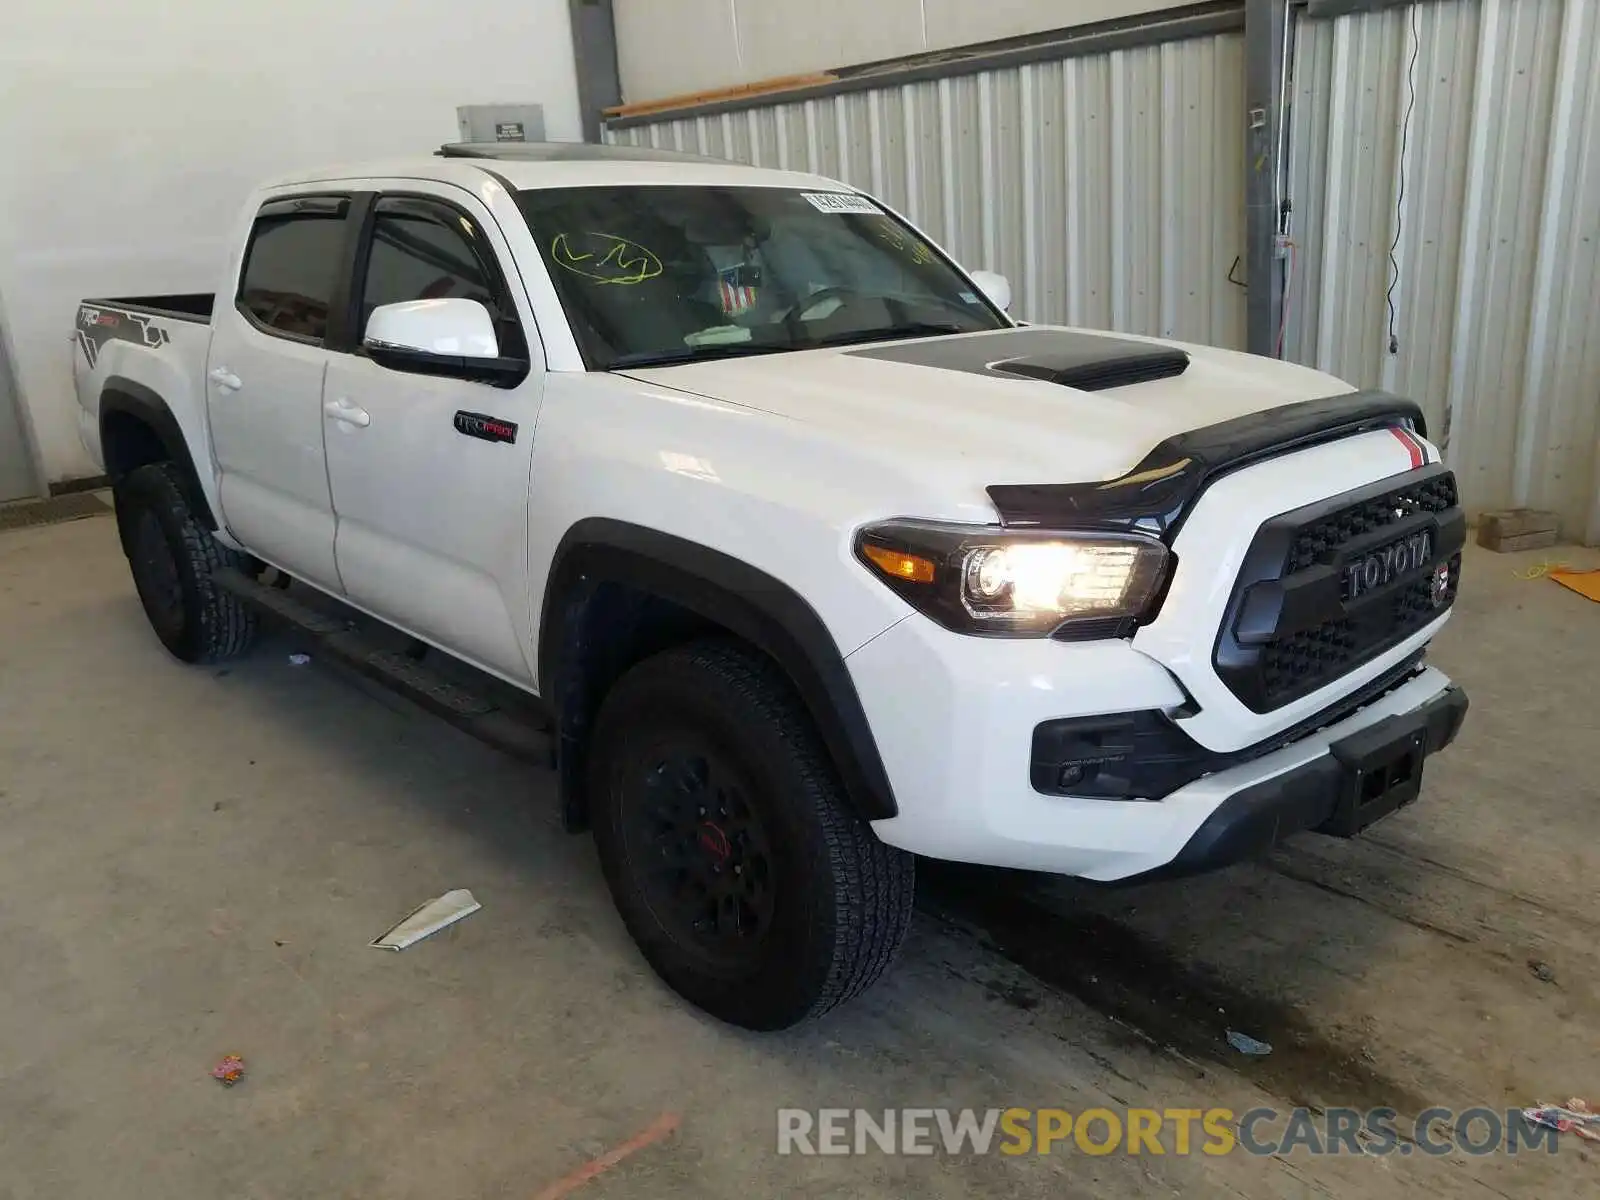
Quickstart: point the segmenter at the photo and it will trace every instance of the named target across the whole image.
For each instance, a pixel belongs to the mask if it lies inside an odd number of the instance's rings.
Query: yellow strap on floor
[[[1512,573],[1516,578],[1526,581],[1530,581],[1547,576],[1557,570],[1568,569],[1568,563],[1564,560],[1556,560],[1546,559],[1538,564],[1524,569],[1513,568]]]

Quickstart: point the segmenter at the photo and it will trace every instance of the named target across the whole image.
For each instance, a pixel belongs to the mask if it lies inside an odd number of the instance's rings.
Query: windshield
[[[903,223],[860,195],[754,187],[630,186],[521,191],[519,200],[590,368],[603,370],[940,334],[1009,328],[1010,323],[955,268]]]

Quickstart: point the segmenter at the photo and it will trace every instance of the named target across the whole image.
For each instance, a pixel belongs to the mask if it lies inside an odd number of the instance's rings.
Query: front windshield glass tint
[[[520,203],[591,369],[601,370],[1008,327],[1009,322],[913,230],[861,196],[757,187],[633,186],[532,190],[520,193]]]

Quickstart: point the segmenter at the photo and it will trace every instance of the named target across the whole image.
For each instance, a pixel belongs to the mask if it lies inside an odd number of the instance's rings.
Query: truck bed
[[[186,293],[113,298],[92,298],[83,300],[82,304],[129,311],[135,311],[177,320],[209,324],[215,303],[215,293]]]
[[[106,467],[102,443],[103,398],[113,391],[127,404],[130,396],[143,395],[149,412],[142,417],[145,423],[177,422],[168,432],[173,443],[205,445],[204,408],[206,395],[204,377],[212,334],[211,319],[215,294],[190,293],[86,299],[79,303],[74,332],[73,377],[79,403],[77,416],[80,435],[91,458]]]

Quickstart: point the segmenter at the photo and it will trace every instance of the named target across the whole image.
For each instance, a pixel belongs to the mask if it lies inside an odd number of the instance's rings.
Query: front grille
[[[1450,579],[1440,603],[1434,606],[1432,573],[1405,586],[1385,601],[1375,603],[1357,615],[1332,618],[1307,629],[1298,630],[1266,645],[1261,668],[1266,700],[1275,706],[1317,689],[1421,629],[1454,602],[1462,557],[1458,553],[1449,560]]]
[[[1440,465],[1416,473],[1403,487],[1385,482],[1277,517],[1262,526],[1247,556],[1217,644],[1215,669],[1229,689],[1254,711],[1267,712],[1318,690],[1394,647],[1439,617],[1455,600],[1466,528],[1453,475]],[[1431,540],[1431,557],[1392,582],[1345,594],[1344,569],[1424,530]],[[1435,574],[1443,563],[1449,576],[1436,588]]]
[[[1458,504],[1456,481],[1452,473],[1445,472],[1429,481],[1387,493],[1348,507],[1299,531],[1290,549],[1286,570],[1288,575],[1317,564],[1324,554],[1334,551],[1363,535],[1392,524],[1418,512],[1444,513]]]

